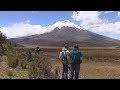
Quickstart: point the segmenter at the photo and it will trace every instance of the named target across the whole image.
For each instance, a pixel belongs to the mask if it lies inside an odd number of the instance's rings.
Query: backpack
[[[61,53],[60,51],[60,57],[59,55],[60,60],[65,61],[67,60],[67,56],[66,51],[62,51]]]

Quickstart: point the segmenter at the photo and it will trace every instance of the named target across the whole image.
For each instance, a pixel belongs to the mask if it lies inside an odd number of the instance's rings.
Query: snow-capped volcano
[[[70,45],[68,46],[74,46],[72,45],[77,44],[82,47],[92,47],[96,46],[94,47],[116,46],[120,46],[120,41],[118,40],[112,39],[108,37],[103,36],[89,31],[87,30],[79,29],[77,29],[81,27],[79,27],[77,28],[74,24],[68,21],[60,21],[54,24],[53,25],[54,29],[51,29],[53,31],[48,32],[48,33],[32,35],[33,36],[29,36],[18,38],[9,39],[12,41],[19,44],[24,45],[29,44],[27,45],[32,45],[49,46],[60,46],[60,47],[64,45],[66,42]],[[52,26],[50,27],[52,28]]]
[[[81,27],[73,23],[68,20],[63,20],[65,21],[59,21],[52,25],[52,28],[54,28],[58,27],[60,29],[63,27],[71,27],[81,29]]]

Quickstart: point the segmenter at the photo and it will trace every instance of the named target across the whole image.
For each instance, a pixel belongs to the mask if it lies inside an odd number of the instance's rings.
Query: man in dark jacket
[[[71,67],[70,72],[71,70],[70,75],[70,79],[74,79],[72,78],[75,77],[75,79],[79,79],[80,65],[82,63],[82,59],[80,58],[82,58],[82,54],[79,49],[78,45],[75,45],[73,50],[70,51],[70,61]]]

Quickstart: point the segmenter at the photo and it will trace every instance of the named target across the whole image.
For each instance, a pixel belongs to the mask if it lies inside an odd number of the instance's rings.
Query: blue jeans
[[[68,64],[62,63],[63,66],[62,71],[62,79],[68,79]]]
[[[80,64],[71,64],[70,73],[70,79],[76,78],[74,79],[79,79],[80,66]]]

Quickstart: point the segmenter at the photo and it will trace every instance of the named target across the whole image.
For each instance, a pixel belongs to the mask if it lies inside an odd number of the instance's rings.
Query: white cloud
[[[91,21],[94,21],[99,22],[100,20],[98,17],[100,13],[101,12],[95,11],[76,11],[78,12],[73,12],[72,18],[77,21],[84,20],[89,21],[87,22]]]
[[[39,13],[41,11],[31,11],[31,13]]]
[[[90,28],[97,27],[100,23],[101,25],[102,21],[99,17],[99,16],[101,13],[102,12],[94,11],[76,11],[78,12],[73,12],[72,18],[77,21],[81,21],[81,25],[84,29],[88,29]]]
[[[113,13],[115,11],[106,11],[103,13]]]
[[[120,18],[120,12],[119,10],[118,15]]]
[[[78,12],[73,12],[72,18],[77,21],[81,21],[81,25],[80,25],[83,29],[87,29],[95,32],[99,32],[111,34],[120,34],[120,22],[110,23],[106,20],[104,20],[99,17],[101,14],[101,12],[95,11],[76,11]]]
[[[11,26],[4,27],[0,27],[0,31],[4,34],[9,38],[12,38],[25,36],[37,34],[41,34],[46,32],[50,32],[52,29],[52,27],[51,26],[47,26],[43,27],[40,25],[33,25],[29,24],[29,21],[25,21],[25,22],[16,23]]]

